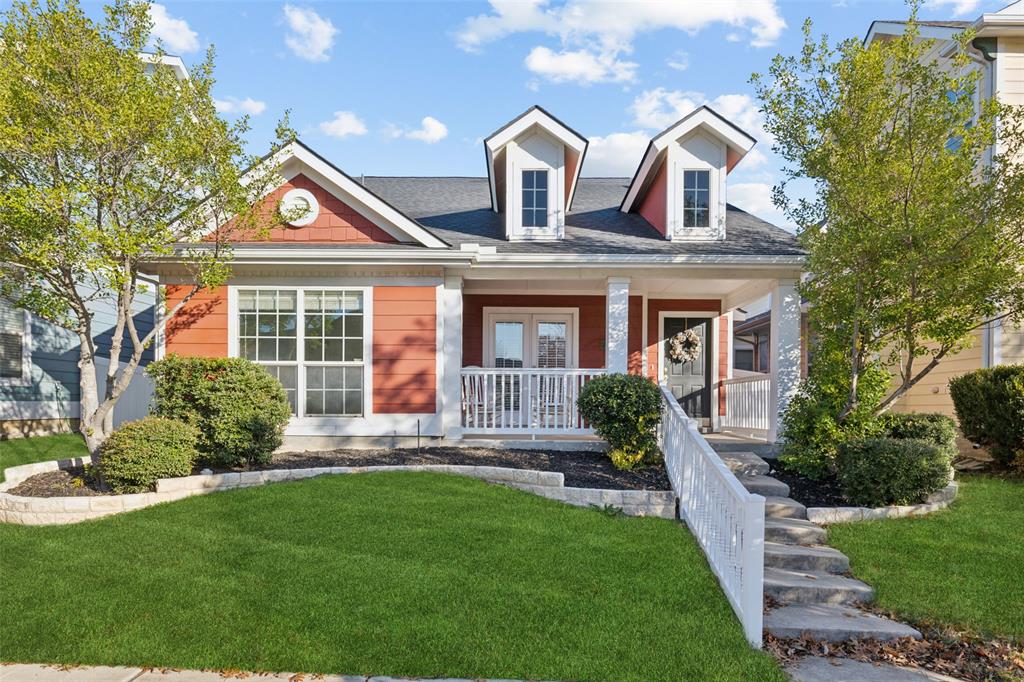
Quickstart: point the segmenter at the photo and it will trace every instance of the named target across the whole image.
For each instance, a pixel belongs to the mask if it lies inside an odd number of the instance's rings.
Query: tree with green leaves
[[[767,74],[752,76],[775,150],[786,162],[785,180],[773,190],[775,203],[798,227],[798,238],[809,254],[809,277],[800,288],[810,305],[810,326],[823,350],[844,354],[846,399],[836,418],[840,421],[860,409],[858,383],[875,366],[891,371],[898,379],[869,408],[876,415],[885,411],[945,359],[968,346],[976,329],[993,319],[1020,322],[1024,313],[1024,120],[1020,109],[980,95],[980,62],[985,59],[968,32],[958,37],[955,52],[947,59],[933,55],[934,41],[921,38],[916,20],[919,2],[914,1],[904,35],[866,45],[854,38],[831,47],[827,36],[814,40],[809,20],[804,26],[804,44],[799,56],[776,56]],[[791,200],[785,190],[793,181],[813,183],[814,197]]]
[[[143,334],[136,328],[132,307],[144,286],[139,273],[148,259],[172,254],[176,245],[202,242],[204,247],[186,250],[182,255],[194,286],[168,314],[172,315],[202,288],[222,284],[230,274],[229,232],[217,228],[230,220],[235,231],[261,231],[280,218],[280,212],[257,209],[257,202],[277,181],[276,174],[245,154],[243,135],[249,127],[245,118],[231,124],[219,119],[212,99],[213,50],[187,75],[170,67],[158,42],[149,54],[151,25],[147,3],[122,0],[104,8],[102,20],[89,19],[75,0],[19,1],[3,14],[0,46],[0,297],[76,335],[79,342],[81,433],[94,453],[112,429],[112,410],[133,377],[144,352],[155,341],[156,330]],[[117,311],[105,388],[99,395],[95,363],[97,355],[93,314],[101,303]],[[285,121],[278,133],[290,134]]]

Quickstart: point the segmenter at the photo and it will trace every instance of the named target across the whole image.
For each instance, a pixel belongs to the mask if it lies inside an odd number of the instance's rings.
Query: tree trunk
[[[88,336],[80,333],[80,356],[78,360],[80,393],[80,417],[79,430],[85,441],[87,447],[91,454],[96,455],[107,434],[102,417],[97,421],[96,414],[99,402],[94,352]]]

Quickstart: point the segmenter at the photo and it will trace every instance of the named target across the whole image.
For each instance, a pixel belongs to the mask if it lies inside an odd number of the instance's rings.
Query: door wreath
[[[699,336],[693,329],[688,329],[674,335],[668,339],[668,355],[670,360],[674,363],[693,362],[697,360],[700,356],[702,344]]]

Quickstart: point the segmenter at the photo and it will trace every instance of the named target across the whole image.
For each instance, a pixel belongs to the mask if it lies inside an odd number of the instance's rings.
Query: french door
[[[567,313],[511,313],[489,312],[486,319],[487,329],[486,339],[488,344],[485,362],[488,366],[498,368],[532,368],[551,369],[576,367],[573,314]]]

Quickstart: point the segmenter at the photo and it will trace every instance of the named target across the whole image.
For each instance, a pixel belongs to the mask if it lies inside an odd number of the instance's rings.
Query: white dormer
[[[624,212],[638,212],[669,240],[718,240],[726,238],[727,175],[755,144],[755,139],[706,106],[702,106],[653,138],[629,187],[620,208]]]
[[[556,240],[564,237],[565,215],[571,205],[587,145],[587,140],[538,106],[534,106],[484,140],[490,186],[492,210],[503,214],[506,238],[510,240]]]

